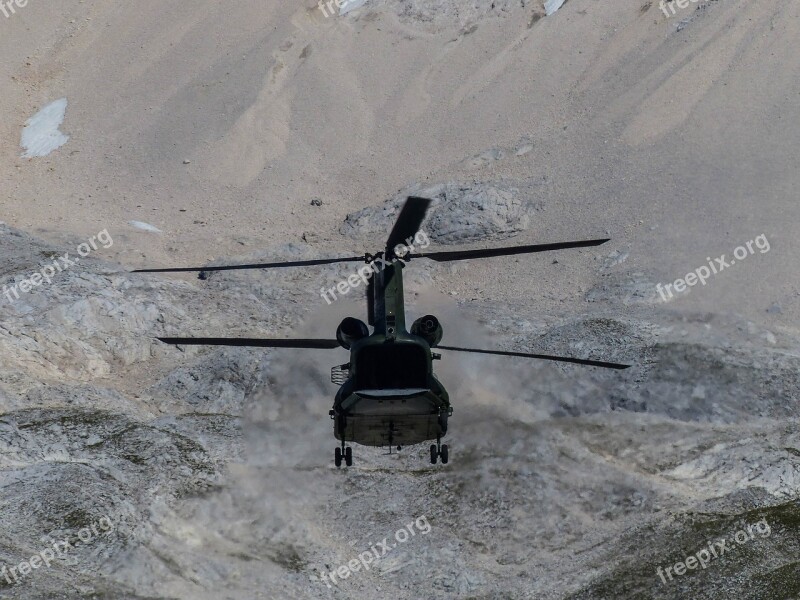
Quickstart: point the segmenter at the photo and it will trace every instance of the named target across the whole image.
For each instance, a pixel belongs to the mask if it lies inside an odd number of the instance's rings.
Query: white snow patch
[[[153,233],[162,233],[162,231],[154,226],[144,222],[132,220],[127,223],[131,226],[141,230]]]
[[[46,156],[66,143],[70,138],[58,130],[64,120],[67,106],[67,98],[62,98],[46,106],[27,121],[21,135],[21,147],[25,149],[24,158],[41,157]]]
[[[564,4],[566,0],[546,0],[544,3],[544,8],[546,12],[546,16],[549,16],[556,12]]]
[[[346,14],[351,11],[361,7],[366,4],[367,0],[345,0],[340,6],[339,15],[341,16]]]

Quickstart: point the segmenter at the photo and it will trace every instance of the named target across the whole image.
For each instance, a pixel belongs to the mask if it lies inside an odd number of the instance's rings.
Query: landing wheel
[[[346,466],[352,466],[352,448],[348,446],[345,450],[345,455],[344,455]]]
[[[437,446],[433,443],[430,447],[430,460],[431,464],[435,464],[437,463],[438,453]]]
[[[337,447],[335,450],[335,464],[336,468],[341,467],[342,461],[342,453],[341,448]]]
[[[444,444],[446,445],[442,445],[441,450],[439,454],[440,455],[442,464],[447,464],[449,459],[449,450],[448,445]]]

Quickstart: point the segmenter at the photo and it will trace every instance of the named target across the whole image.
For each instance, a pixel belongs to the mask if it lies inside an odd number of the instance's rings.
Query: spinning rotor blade
[[[386,242],[386,251],[391,255],[394,249],[397,245],[405,243],[408,238],[413,238],[418,232],[427,212],[428,208],[432,201],[426,198],[410,196],[406,201],[398,216],[394,226]]]
[[[444,346],[439,345],[434,348],[463,352],[477,353],[504,356],[520,357],[531,358],[593,366],[620,370],[629,368],[631,365],[622,364],[592,360],[528,353],[474,349]]]
[[[140,273],[192,272],[236,270],[277,268],[310,266],[332,264],[343,262],[364,262],[364,256],[359,257],[350,257],[296,261],[232,265],[197,267],[173,268],[149,269],[139,269],[132,271]]]
[[[324,339],[275,339],[253,338],[196,338],[166,337],[157,339],[162,342],[175,345],[199,345],[278,348],[319,349],[332,349],[340,347],[339,341]]]
[[[473,250],[450,251],[410,254],[406,258],[428,258],[438,262],[451,261],[512,255],[528,253],[534,253],[565,249],[597,246],[608,242],[611,238],[601,239],[554,243],[504,247]]]

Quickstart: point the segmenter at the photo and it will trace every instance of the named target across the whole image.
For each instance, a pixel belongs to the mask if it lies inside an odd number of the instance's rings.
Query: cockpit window
[[[358,353],[356,360],[356,389],[386,389],[427,388],[427,358],[425,350],[420,346],[413,344],[401,344],[391,343],[366,347]]]

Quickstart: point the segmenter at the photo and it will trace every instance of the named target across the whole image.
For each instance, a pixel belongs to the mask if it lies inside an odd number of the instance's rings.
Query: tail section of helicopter
[[[343,385],[336,399],[335,408],[331,411],[334,422],[334,433],[337,440],[369,446],[387,447],[412,445],[431,440],[439,440],[446,435],[448,418],[452,412],[447,393],[435,377],[431,375],[430,387],[411,388],[355,389],[355,377]]]

